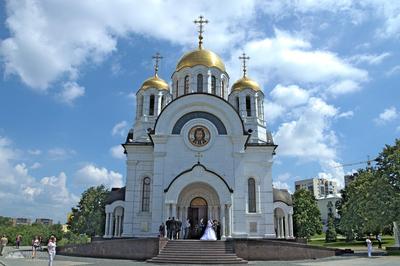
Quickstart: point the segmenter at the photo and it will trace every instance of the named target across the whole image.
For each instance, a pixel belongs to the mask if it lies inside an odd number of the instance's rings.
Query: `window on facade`
[[[246,96],[246,110],[247,116],[251,116],[251,101],[250,96]]]
[[[238,112],[241,110],[239,109],[240,107],[239,97],[236,97],[236,108]]]
[[[224,98],[224,89],[225,87],[224,80],[222,80],[221,85],[221,97]]]
[[[149,115],[154,115],[155,98],[155,96],[154,95],[150,95],[149,111]]]
[[[254,178],[249,178],[248,181],[248,209],[249,213],[253,213],[256,212],[256,193],[255,182]]]
[[[164,94],[161,98],[161,108],[164,108],[165,102],[165,98]]]
[[[144,212],[148,212],[150,209],[150,179],[149,177],[145,177],[143,180],[143,184],[142,205],[142,211]]]
[[[203,92],[203,76],[202,74],[198,74],[197,77],[197,92]]]
[[[216,94],[216,78],[217,77],[213,76],[211,78],[211,92],[212,94]]]
[[[189,76],[186,76],[184,80],[184,93],[187,94],[189,93]]]
[[[176,89],[175,93],[176,99],[178,97],[179,85],[178,81],[176,81]]]

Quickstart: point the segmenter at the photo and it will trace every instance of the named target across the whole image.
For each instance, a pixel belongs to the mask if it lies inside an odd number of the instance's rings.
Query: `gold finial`
[[[160,59],[164,58],[160,55],[161,54],[157,52],[154,57],[153,55],[152,58],[155,59],[155,76],[157,76],[159,65],[159,63]]]
[[[246,60],[249,60],[250,58],[249,56],[245,56],[247,55],[243,52],[242,56],[239,56],[239,59],[243,61],[243,77],[246,77],[247,68],[246,67]]]
[[[199,36],[199,49],[202,49],[202,45],[203,41],[202,43],[203,38],[202,33],[204,32],[203,28],[203,24],[207,24],[208,22],[208,20],[203,20],[204,17],[201,14],[199,17],[199,20],[194,20],[195,25],[196,24],[199,24],[199,32],[198,30]]]

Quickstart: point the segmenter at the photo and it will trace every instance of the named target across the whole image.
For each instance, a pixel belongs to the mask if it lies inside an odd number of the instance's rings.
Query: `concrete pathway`
[[[400,256],[373,256],[372,258],[368,258],[366,252],[357,252],[356,254],[347,256],[340,256],[314,260],[292,261],[250,261],[248,265],[255,266],[263,265],[276,266],[348,266],[373,266],[377,265],[384,266],[400,266]],[[0,266],[44,266],[48,265],[47,257],[47,253],[39,250],[36,258],[32,259],[30,247],[23,247],[19,250],[15,250],[14,248],[7,247],[3,254],[6,256],[0,257]],[[57,255],[53,264],[55,266],[85,266],[89,265],[104,266],[136,266],[143,265],[150,266],[156,264],[151,264],[141,261],[121,260],[105,259],[81,257],[74,257]]]

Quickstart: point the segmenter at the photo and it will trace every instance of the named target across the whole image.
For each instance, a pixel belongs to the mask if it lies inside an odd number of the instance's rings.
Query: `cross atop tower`
[[[199,49],[202,49],[202,44],[203,42],[202,43],[203,38],[202,33],[204,32],[203,28],[203,24],[207,24],[208,22],[208,20],[207,19],[203,20],[204,17],[201,15],[200,15],[198,20],[194,20],[195,25],[196,24],[199,24],[199,32],[198,30],[199,36]]]
[[[163,58],[158,51],[154,56],[151,57],[154,59],[155,59],[155,67],[154,65],[155,71],[155,76],[157,76],[158,71],[159,67],[159,63],[162,58]]]
[[[238,58],[243,61],[243,77],[246,77],[247,68],[246,64],[246,60],[249,60],[250,58],[249,56],[245,56],[247,55],[243,52],[242,56],[239,56]]]

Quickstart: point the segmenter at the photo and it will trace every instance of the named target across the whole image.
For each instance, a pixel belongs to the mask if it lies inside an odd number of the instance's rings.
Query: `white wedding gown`
[[[212,227],[212,225],[213,225],[211,221],[208,221],[206,229],[203,235],[200,239],[201,240],[217,240],[215,231],[214,230]]]

